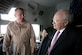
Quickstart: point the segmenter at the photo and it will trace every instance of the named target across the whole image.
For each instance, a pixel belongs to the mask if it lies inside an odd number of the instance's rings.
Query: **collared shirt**
[[[3,46],[3,51],[7,51],[8,48],[9,50],[10,43],[12,39],[13,45],[13,53],[14,55],[18,55],[18,53],[21,55],[31,55],[31,48],[29,47],[31,47],[35,48],[35,43],[36,45],[35,39],[35,35],[32,27],[30,23],[25,21],[26,22],[21,23],[23,24],[18,24],[15,20],[15,22],[11,22],[8,24],[7,31],[4,37]]]
[[[64,29],[58,30],[56,32],[54,36],[55,37],[58,31],[60,31],[60,33],[58,35],[57,40],[59,38],[62,33],[65,29],[66,28],[62,28]]]

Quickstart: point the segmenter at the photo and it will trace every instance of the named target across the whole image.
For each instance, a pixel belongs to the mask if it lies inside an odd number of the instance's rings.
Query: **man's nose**
[[[55,24],[54,20],[52,23],[53,24]]]

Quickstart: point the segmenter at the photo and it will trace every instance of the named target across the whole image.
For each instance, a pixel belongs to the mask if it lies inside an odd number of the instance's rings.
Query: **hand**
[[[34,53],[34,48],[31,48],[31,53]]]
[[[7,55],[11,55],[11,52],[9,51],[6,52]]]

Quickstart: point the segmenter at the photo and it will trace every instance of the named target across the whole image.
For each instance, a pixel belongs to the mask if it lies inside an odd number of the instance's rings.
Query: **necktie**
[[[51,42],[51,44],[49,48],[48,49],[48,55],[50,55],[50,53],[53,47],[57,40],[58,34],[59,36],[60,31],[57,31],[56,35],[54,36]]]

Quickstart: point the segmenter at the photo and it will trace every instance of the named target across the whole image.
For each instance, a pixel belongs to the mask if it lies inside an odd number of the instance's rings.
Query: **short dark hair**
[[[20,10],[23,12],[24,15],[24,9],[23,8],[19,8],[19,7],[15,9],[15,11]]]

